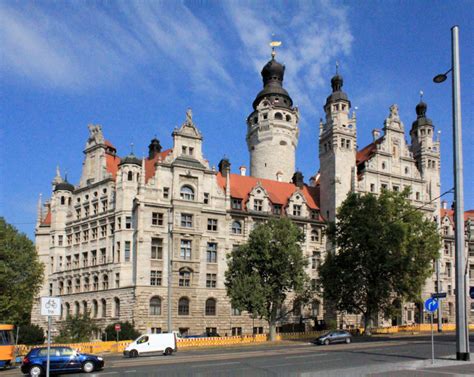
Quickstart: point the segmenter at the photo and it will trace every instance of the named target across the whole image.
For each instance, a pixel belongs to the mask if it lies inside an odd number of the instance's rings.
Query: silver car
[[[317,338],[314,342],[316,344],[321,344],[328,345],[332,343],[347,343],[347,344],[351,343],[352,339],[352,335],[347,331],[341,330],[334,330],[336,331],[331,331]]]

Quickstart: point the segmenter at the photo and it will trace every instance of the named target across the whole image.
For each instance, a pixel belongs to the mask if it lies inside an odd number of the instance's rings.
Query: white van
[[[141,336],[127,346],[124,351],[124,356],[127,356],[133,358],[143,354],[156,353],[162,353],[165,355],[171,355],[172,353],[177,351],[177,347],[176,336],[174,333],[164,333],[160,334],[146,334]]]

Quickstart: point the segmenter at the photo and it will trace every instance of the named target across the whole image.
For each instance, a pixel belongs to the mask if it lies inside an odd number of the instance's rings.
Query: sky
[[[241,165],[249,166],[249,156],[245,140],[247,116],[251,113],[253,100],[262,87],[260,71],[270,57],[269,41],[282,41],[276,59],[286,65],[284,84],[300,111],[300,135],[295,166],[303,172],[306,181],[319,170],[318,149],[319,118],[324,117],[323,105],[331,90],[330,83],[338,61],[345,89],[357,114],[358,144],[360,149],[371,142],[371,130],[382,127],[392,104],[397,104],[408,137],[411,124],[416,118],[415,107],[423,90],[428,109],[427,114],[441,134],[441,193],[453,188],[451,82],[433,84],[432,77],[451,68],[451,26],[460,25],[465,209],[474,209],[473,117],[474,97],[474,25],[472,21],[474,2],[470,0],[340,1],[157,1],[21,1],[1,0],[0,5],[0,123],[0,215],[33,239],[39,193],[46,199],[51,195],[51,182],[58,164],[71,183],[78,184],[89,124],[101,124],[106,138],[116,146],[121,157],[133,150],[138,157],[146,155],[149,142],[156,135],[165,149],[172,146],[172,130],[184,122],[186,109],[192,108],[194,121],[204,136],[203,152],[213,167],[224,156],[229,158],[235,173]],[[453,197],[449,194],[443,197],[450,202]]]

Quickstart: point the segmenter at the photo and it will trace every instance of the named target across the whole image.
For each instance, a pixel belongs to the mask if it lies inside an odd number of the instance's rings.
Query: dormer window
[[[193,188],[187,185],[181,187],[180,194],[181,199],[190,201],[194,200],[195,196]]]
[[[254,202],[254,211],[262,211],[263,209],[263,200],[257,199],[255,199]]]
[[[282,210],[282,206],[280,205],[273,205],[272,212],[272,213],[276,215],[280,215]]]
[[[301,205],[293,205],[293,216],[301,216]]]
[[[231,205],[232,209],[241,210],[242,208],[242,200],[240,199],[232,198]]]

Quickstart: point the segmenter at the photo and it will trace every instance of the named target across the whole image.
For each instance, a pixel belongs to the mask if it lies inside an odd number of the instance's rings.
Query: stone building
[[[304,231],[303,253],[310,261],[306,271],[316,282],[318,265],[329,247],[324,236],[325,221],[334,219],[338,207],[350,191],[379,193],[382,189],[401,190],[407,186],[411,186],[413,203],[438,222],[446,240],[439,267],[448,272],[452,270],[452,213],[440,207],[440,165],[439,140],[434,139],[434,127],[426,115],[427,106],[421,101],[416,108],[417,117],[410,131],[411,143],[407,144],[404,127],[395,104],[391,107],[382,132],[373,130],[374,142],[358,151],[356,118],[347,95],[342,89],[344,79],[338,74],[331,79],[332,92],[324,105],[326,119],[320,123],[319,159],[321,163],[320,172],[306,185],[301,173],[295,170],[295,151],[297,146],[299,113],[283,84],[285,67],[272,57],[262,70],[263,88],[254,99],[252,112],[247,119],[247,141],[250,157],[250,176],[242,166],[239,174],[232,173],[229,159],[220,160],[217,170],[210,166],[203,153],[203,138],[188,109],[183,125],[172,132],[173,147],[163,150],[157,138],[150,141],[148,158],[139,159],[132,154],[120,157],[112,143],[105,139],[100,126],[90,124],[81,178],[77,185],[73,185],[57,173],[52,183],[52,196],[45,204],[39,203],[36,231],[36,246],[40,259],[45,265],[45,280],[39,296],[61,296],[63,319],[69,314],[89,312],[101,328],[118,321],[132,321],[140,331],[159,332],[168,330],[168,308],[170,308],[173,330],[194,334],[206,331],[237,335],[264,332],[267,324],[231,307],[224,286],[225,258],[235,246],[244,242],[255,225],[272,217],[288,216]],[[315,294],[313,303],[297,310],[281,324],[306,322],[311,325],[325,316],[322,298]],[[403,311],[397,322],[406,323],[423,320],[423,309],[401,303]],[[453,274],[446,273],[441,282],[441,289],[447,289],[446,319],[452,321]],[[36,304],[32,314],[33,322],[45,325]],[[355,317],[340,321],[340,326],[353,326],[361,318]],[[434,289],[434,276],[426,283],[425,296]],[[471,274],[474,278],[474,248],[470,243]],[[474,224],[467,220],[470,238],[474,242]],[[285,158],[275,159],[275,153]]]

